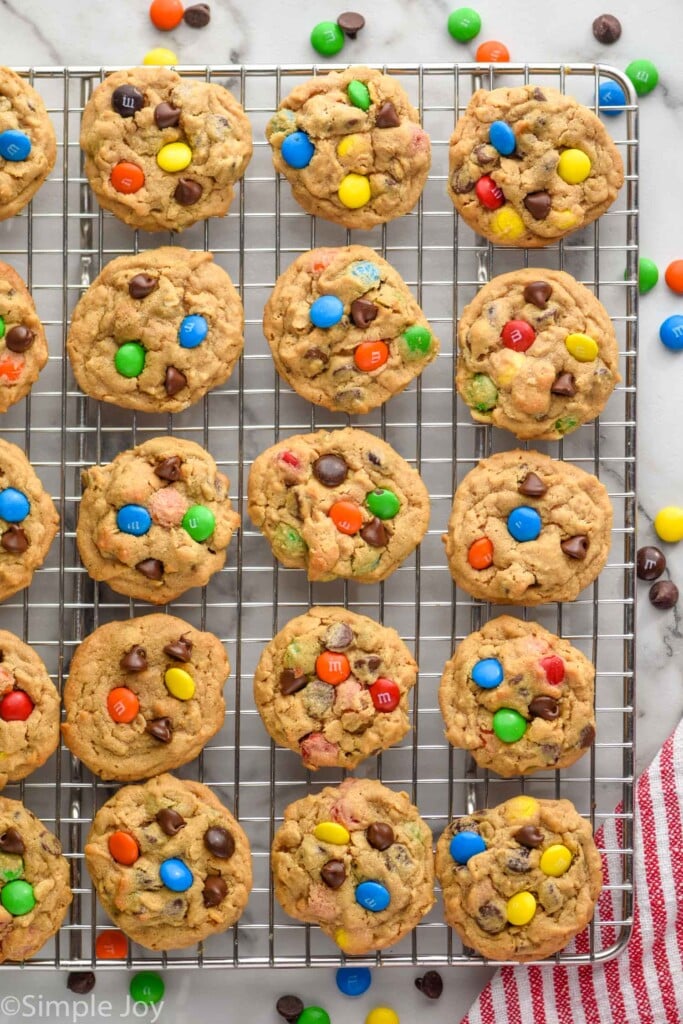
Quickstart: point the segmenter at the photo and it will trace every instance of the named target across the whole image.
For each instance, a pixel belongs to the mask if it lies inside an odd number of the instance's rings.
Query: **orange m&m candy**
[[[331,507],[328,514],[339,531],[348,535],[352,535],[358,532],[361,528],[363,520],[361,511],[359,507],[355,502],[348,500],[340,500]]]
[[[10,383],[16,382],[22,375],[25,365],[25,360],[23,356],[19,354],[10,353],[5,357],[0,360],[0,378]]]
[[[319,679],[332,685],[337,685],[347,679],[350,675],[351,671],[348,659],[343,653],[325,651],[320,654],[316,660],[316,673]]]
[[[113,929],[105,929],[97,935],[95,947],[96,955],[98,959],[124,959],[127,957],[128,945],[127,939],[121,931]]]
[[[366,341],[358,345],[354,352],[354,360],[358,368],[363,371],[369,372],[378,368],[387,362],[389,355],[389,349],[387,344],[383,341]]]
[[[492,564],[493,558],[493,544],[488,538],[483,537],[476,540],[469,548],[467,557],[469,563],[472,568],[479,570],[487,568]]]
[[[181,0],[153,0],[149,9],[149,16],[155,27],[163,31],[170,31],[179,25],[183,17],[184,8]]]
[[[109,838],[108,844],[110,853],[113,859],[121,864],[129,866],[135,863],[139,857],[140,853],[138,845],[135,839],[128,833],[121,831],[115,831]]]
[[[136,192],[144,185],[145,179],[144,173],[138,165],[126,161],[122,161],[115,165],[112,170],[110,178],[112,186],[119,192],[125,194],[131,194]]]
[[[107,698],[107,706],[110,716],[115,722],[128,724],[133,721],[137,715],[139,710],[139,701],[134,692],[125,687],[119,687],[111,690]]]
[[[509,52],[505,45],[497,41],[485,41],[478,46],[476,53],[476,61],[484,63],[507,62],[511,59]]]
[[[665,273],[665,279],[666,283],[671,290],[677,294],[683,294],[683,260],[675,260],[667,266]]]

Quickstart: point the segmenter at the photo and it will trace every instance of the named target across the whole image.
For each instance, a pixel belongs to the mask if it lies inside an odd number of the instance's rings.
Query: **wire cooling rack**
[[[342,582],[309,585],[301,571],[279,568],[245,514],[245,487],[253,457],[282,436],[346,424],[347,418],[307,404],[278,379],[260,326],[263,307],[277,276],[302,251],[319,244],[347,244],[350,232],[304,214],[274,171],[263,131],[270,115],[291,88],[325,66],[186,68],[181,73],[227,85],[246,108],[254,129],[255,154],[227,218],[195,226],[170,243],[211,250],[241,291],[246,311],[246,353],[228,383],[179,416],[137,415],[84,397],[76,387],[63,349],[67,323],[77,299],[105,263],[117,255],[167,244],[167,236],[134,232],[100,210],[83,177],[78,137],[82,107],[110,68],[19,69],[44,96],[59,135],[58,163],[26,212],[0,224],[0,255],[26,278],[47,329],[51,358],[29,398],[2,416],[1,435],[24,449],[59,507],[63,529],[31,588],[0,607],[0,624],[29,640],[61,687],[76,645],[99,624],[153,610],[145,603],[128,601],[90,580],[78,559],[75,540],[81,469],[159,433],[173,433],[207,446],[231,480],[231,493],[244,525],[230,550],[226,568],[202,591],[192,590],[173,603],[172,612],[222,637],[232,661],[224,726],[199,759],[177,772],[181,777],[202,779],[237,813],[253,845],[255,887],[239,925],[199,946],[164,955],[130,944],[126,966],[297,966],[339,963],[341,953],[320,931],[289,919],[273,900],[269,871],[269,843],[288,803],[341,778],[333,769],[308,774],[295,754],[272,745],[254,708],[251,680],[261,649],[277,629],[313,603],[344,604],[398,629],[421,664],[409,735],[400,745],[361,765],[357,772],[407,790],[438,837],[450,816],[499,802],[521,791],[547,797],[568,796],[596,827],[617,818],[619,844],[607,850],[615,918],[593,922],[586,950],[559,953],[558,963],[608,960],[628,942],[632,910],[636,335],[637,291],[637,111],[630,83],[615,69],[593,65],[384,65],[407,90],[433,140],[433,170],[415,212],[370,232],[355,232],[352,240],[376,247],[407,279],[441,340],[441,355],[407,391],[354,423],[384,437],[419,469],[432,496],[431,528],[418,551],[383,584],[371,586]],[[513,436],[474,424],[452,388],[455,326],[462,307],[493,274],[527,265],[566,269],[592,289],[608,308],[618,334],[622,380],[599,423],[584,426],[562,441],[537,447],[597,474],[609,490],[615,513],[610,559],[598,582],[570,604],[507,611],[530,617],[571,640],[596,663],[597,741],[590,752],[570,769],[506,781],[478,770],[469,756],[445,743],[437,699],[439,675],[456,642],[498,612],[453,587],[441,544],[455,485],[481,456],[516,445]],[[618,81],[629,99],[620,117],[608,120],[626,165],[626,184],[616,205],[593,226],[539,252],[499,249],[478,238],[455,215],[446,191],[448,138],[474,87],[529,82],[560,87],[596,110],[599,81]],[[95,964],[95,934],[110,925],[93,894],[81,852],[93,813],[116,788],[95,778],[63,748],[24,783],[7,787],[4,794],[21,799],[59,834],[72,869],[75,899],[62,930],[30,965],[71,969]],[[440,900],[427,918],[401,944],[363,960],[370,964],[474,964],[483,962],[444,925]]]

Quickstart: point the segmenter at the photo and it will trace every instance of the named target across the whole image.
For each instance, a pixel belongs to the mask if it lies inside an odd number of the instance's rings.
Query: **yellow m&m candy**
[[[654,521],[654,526],[659,538],[666,542],[673,543],[683,540],[683,508],[674,506],[668,506],[661,509],[657,514]]]
[[[365,1024],[399,1024],[400,1019],[394,1010],[388,1007],[376,1007],[365,1017]]]
[[[517,352],[507,349],[503,349],[499,356],[496,366],[496,383],[502,388],[506,388],[510,386],[519,373],[526,362],[526,358],[523,352]]]
[[[510,924],[517,926],[522,926],[530,922],[535,915],[537,903],[535,898],[531,892],[519,892],[508,900],[506,908],[506,915]]]
[[[565,339],[565,344],[568,351],[578,362],[590,362],[596,360],[599,350],[598,345],[594,339],[587,335],[579,333],[571,333]]]
[[[582,151],[578,149],[567,149],[561,154],[558,162],[557,171],[560,177],[568,184],[577,184],[582,182],[589,176],[591,169],[591,162],[588,156]]]
[[[543,853],[540,860],[540,868],[543,873],[554,877],[558,877],[564,874],[570,866],[572,861],[572,854],[570,850],[562,844],[554,844],[547,848]]]
[[[350,840],[350,835],[346,828],[340,824],[335,822],[322,822],[315,827],[313,831],[315,838],[322,842],[326,842],[336,845],[342,845],[347,844]]]
[[[348,943],[349,936],[347,932],[342,928],[338,928],[334,934],[334,940],[341,950],[344,951]]]
[[[501,239],[511,241],[518,239],[525,233],[525,227],[523,221],[519,214],[511,206],[503,206],[492,215],[490,224],[492,232]]]
[[[564,231],[568,231],[575,227],[578,223],[578,217],[570,210],[560,210],[555,213],[554,218],[557,228]]]
[[[195,684],[191,675],[183,669],[174,667],[169,669],[165,672],[164,679],[165,685],[172,696],[184,701],[189,700],[194,696],[195,690]]]
[[[513,823],[535,817],[538,813],[539,809],[538,801],[531,797],[525,796],[518,796],[507,801],[505,805],[505,816],[506,820]]]
[[[349,209],[357,209],[367,204],[371,197],[371,193],[370,182],[366,176],[354,173],[350,173],[343,178],[338,189],[338,196],[341,203]]]
[[[342,158],[350,154],[353,149],[358,147],[359,144],[362,140],[362,136],[355,134],[351,134],[343,137],[337,145],[337,155]]]
[[[169,49],[162,47],[158,47],[149,51],[143,59],[143,65],[160,66],[178,65],[178,58],[176,54]]]
[[[192,151],[189,146],[181,142],[175,142],[164,145],[159,151],[157,155],[157,163],[162,170],[169,172],[176,172],[184,170],[190,163],[192,159]]]

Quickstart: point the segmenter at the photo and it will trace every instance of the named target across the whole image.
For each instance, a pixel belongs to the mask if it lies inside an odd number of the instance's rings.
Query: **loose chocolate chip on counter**
[[[141,273],[134,276],[130,281],[128,287],[129,293],[132,298],[140,300],[146,297],[150,294],[157,288],[159,283],[158,279],[144,273]]]
[[[653,584],[649,591],[649,601],[657,608],[663,610],[670,610],[677,604],[679,596],[679,591],[677,586],[673,582],[665,580],[661,580]]]
[[[9,827],[4,833],[0,834],[0,852],[15,855],[22,855],[25,851],[25,844],[19,832],[14,827]]]
[[[205,881],[202,895],[204,906],[208,908],[218,906],[224,899],[227,894],[227,884],[223,878],[219,876],[208,876]]]
[[[171,719],[167,717],[163,717],[151,720],[146,723],[145,730],[147,732],[160,742],[167,743],[171,742],[173,735],[173,728]]]
[[[518,487],[518,493],[530,497],[541,498],[547,491],[547,487],[539,477],[534,472],[528,472]]]
[[[154,114],[155,125],[161,130],[170,127],[176,127],[180,120],[181,113],[180,109],[167,102],[162,102],[155,107]]]
[[[428,999],[438,999],[442,995],[443,989],[443,981],[441,976],[437,971],[431,970],[426,972],[424,976],[415,979],[415,987],[425,995]]]
[[[184,374],[173,366],[169,366],[166,371],[164,385],[167,394],[170,398],[174,396],[187,386],[187,379]]]
[[[380,851],[386,850],[395,842],[395,838],[393,830],[389,824],[380,822],[373,822],[368,827],[366,831],[366,837],[370,846]]]
[[[143,671],[148,668],[148,664],[145,649],[138,645],[133,645],[121,658],[119,663],[121,668],[130,672],[138,672]]]
[[[333,455],[322,455],[313,463],[312,470],[316,479],[326,487],[335,487],[341,485],[347,477],[349,468],[347,463],[341,456]]]
[[[228,830],[222,827],[216,826],[212,826],[204,833],[204,844],[207,850],[216,857],[222,859],[228,859],[232,857],[235,851],[235,845],[234,838]]]
[[[160,560],[152,558],[148,558],[137,563],[135,567],[139,572],[147,578],[156,581],[163,579],[164,568],[163,564]]]
[[[190,662],[193,646],[192,640],[182,636],[164,646],[163,651],[168,656],[185,663]]]
[[[653,581],[659,578],[666,568],[666,559],[662,551],[654,546],[646,546],[638,550],[637,555],[637,575],[640,580]]]
[[[183,18],[185,22],[189,27],[198,28],[202,28],[209,24],[211,17],[209,4],[200,3],[186,8],[183,14]]]
[[[154,473],[159,478],[171,482],[175,482],[180,479],[181,473],[182,461],[179,456],[173,456],[165,459],[155,467]]]
[[[528,283],[525,287],[523,293],[525,301],[535,305],[540,309],[545,309],[548,300],[552,292],[552,287],[547,281],[540,280]]]
[[[329,363],[329,356],[323,350],[316,346],[314,346],[306,350],[304,354],[304,359],[317,360],[324,364]]]
[[[561,372],[556,378],[551,388],[551,393],[563,397],[572,397],[576,394],[577,390],[574,376],[569,372]]]
[[[375,121],[376,127],[382,129],[396,127],[400,126],[400,119],[393,103],[387,101],[382,106],[377,113]]]
[[[537,848],[542,844],[544,837],[542,832],[536,826],[530,825],[525,825],[513,834],[513,838],[519,843],[524,846],[532,849]]]
[[[591,725],[587,725],[582,728],[579,739],[579,744],[582,749],[590,747],[593,743],[596,735],[595,728]]]
[[[350,311],[351,320],[356,327],[363,329],[376,319],[378,312],[378,307],[372,302],[362,298],[354,300],[351,304]]]
[[[327,650],[335,652],[340,652],[349,648],[354,640],[354,633],[350,626],[344,622],[337,622],[330,625],[325,634],[323,641],[324,646]]]
[[[295,694],[306,686],[308,682],[306,675],[302,674],[298,674],[292,669],[287,668],[282,671],[279,679],[280,691],[285,696],[289,696]]]
[[[156,820],[164,834],[171,837],[176,835],[187,824],[184,818],[178,812],[171,808],[163,808],[156,814]]]
[[[32,345],[35,337],[34,332],[24,325],[19,325],[10,329],[7,333],[5,339],[6,347],[11,351],[17,353],[22,353],[28,350]]]
[[[577,535],[561,542],[561,549],[567,556],[577,560],[585,560],[588,550],[588,538],[584,535]]]
[[[10,525],[7,530],[3,532],[0,539],[0,543],[5,550],[12,554],[21,554],[25,552],[29,545],[28,539],[24,530],[20,527],[16,525]]]
[[[387,531],[382,521],[375,516],[371,521],[361,528],[359,532],[362,539],[371,547],[384,547],[387,543]]]
[[[90,993],[94,989],[96,980],[95,975],[92,971],[77,971],[68,973],[67,982],[67,989],[77,994],[81,995]]]
[[[200,200],[203,192],[203,188],[201,184],[191,179],[181,178],[178,183],[174,193],[174,198],[180,205],[187,206],[193,205]]]
[[[541,695],[534,698],[529,705],[529,711],[531,715],[549,721],[555,720],[559,715],[559,703],[554,697]]]
[[[524,206],[534,219],[539,220],[545,220],[551,211],[551,199],[550,194],[546,191],[539,191],[527,194],[524,200]]]
[[[594,36],[598,42],[609,45],[615,42],[620,38],[622,31],[621,24],[617,18],[610,14],[604,14],[595,18],[592,24],[592,30]]]
[[[302,1014],[304,1009],[304,1004],[297,996],[291,995],[284,995],[277,1000],[276,1007],[276,1012],[289,1024],[294,1024]]]
[[[325,863],[321,869],[321,877],[324,883],[331,889],[337,889],[342,885],[346,878],[346,873],[345,866],[342,860],[336,859],[332,859]]]
[[[111,101],[113,110],[124,118],[132,117],[144,106],[144,97],[142,92],[134,86],[129,84],[125,84],[118,87],[113,91]]]
[[[342,13],[337,20],[338,25],[349,38],[356,38],[358,32],[362,30],[365,24],[365,20],[363,16],[356,12],[347,11]]]

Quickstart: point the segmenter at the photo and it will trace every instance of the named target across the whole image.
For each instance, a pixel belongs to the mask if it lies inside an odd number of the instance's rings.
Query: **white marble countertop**
[[[309,62],[316,58],[307,41],[311,27],[322,18],[335,19],[346,4],[319,0],[257,1],[211,0],[211,26],[198,31],[183,25],[172,33],[158,33],[148,20],[146,0],[82,3],[77,0],[0,0],[1,61],[13,65],[136,64],[153,45],[173,48],[183,64]],[[683,143],[683,71],[674,42],[683,31],[683,7],[668,0],[654,0],[646,7],[635,0],[618,0],[606,9],[620,17],[624,31],[619,43],[603,48],[592,38],[591,21],[605,9],[594,0],[549,5],[523,0],[502,4],[489,0],[471,0],[485,23],[480,38],[505,41],[514,60],[549,60],[602,61],[623,68],[632,59],[645,56],[656,63],[661,75],[659,88],[641,103],[641,251],[655,260],[662,271],[672,259],[683,257],[680,228],[683,187],[683,162],[675,158]],[[375,971],[372,990],[355,1002],[338,995],[331,971],[239,971],[173,972],[167,975],[167,996],[159,1019],[167,1023],[184,1020],[275,1022],[274,1001],[284,991],[296,992],[307,1002],[326,1006],[334,1024],[361,1022],[372,1005],[393,1005],[405,1024],[421,1017],[432,1024],[458,1021],[490,972],[477,968],[444,970],[445,994],[437,1004],[426,1001],[413,987],[416,970]],[[661,280],[656,290],[640,302],[639,449],[640,543],[653,542],[652,517],[663,504],[683,504],[681,401],[683,397],[683,354],[668,353],[658,341],[658,324],[672,312],[683,312],[683,298],[672,295]],[[446,16],[458,4],[447,0],[364,0],[346,5],[365,14],[367,26],[336,60],[361,61],[452,61],[472,59],[477,42],[463,46],[452,41],[445,29]],[[638,766],[648,762],[683,711],[682,661],[683,637],[679,613],[652,610],[643,584],[639,609],[638,676]],[[35,1008],[12,1014],[9,1005],[1,1020],[46,1016],[38,1001],[66,996],[64,977],[28,971],[2,974],[2,994],[33,995]],[[99,976],[95,996],[112,1004],[111,1011],[101,1007],[99,1017],[117,1020],[132,1016],[125,1002],[128,979],[108,972]],[[683,585],[683,549],[668,545],[666,552],[673,578]],[[52,1020],[75,1020],[74,1007],[63,1005]]]

